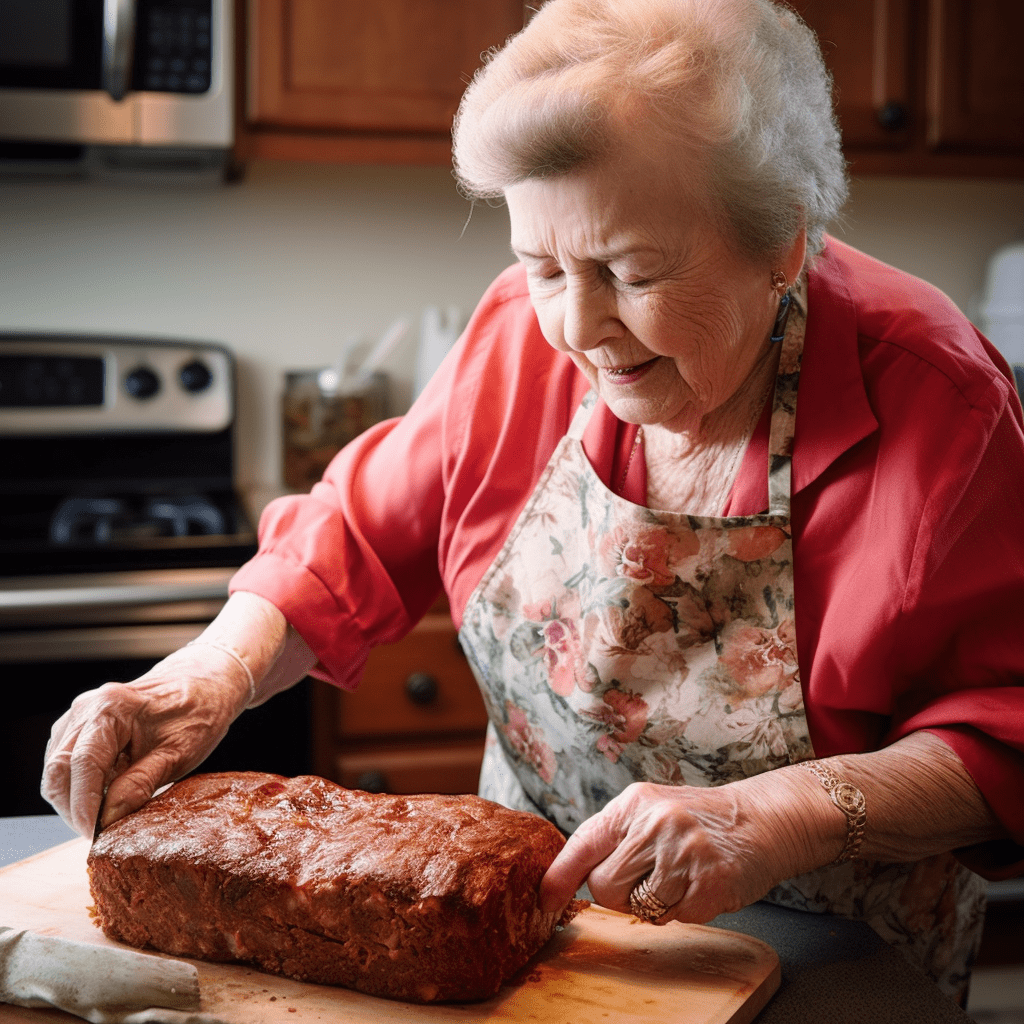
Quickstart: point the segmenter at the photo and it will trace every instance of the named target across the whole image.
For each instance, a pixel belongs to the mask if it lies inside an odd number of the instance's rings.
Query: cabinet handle
[[[436,678],[428,673],[416,672],[408,677],[405,684],[405,692],[410,701],[420,706],[428,706],[436,702],[439,692],[439,685]]]
[[[384,773],[378,769],[370,769],[363,772],[357,777],[355,788],[370,793],[388,793],[388,781]]]
[[[879,108],[876,115],[878,123],[885,131],[892,132],[903,131],[909,124],[909,112],[905,105],[897,101],[889,101]]]

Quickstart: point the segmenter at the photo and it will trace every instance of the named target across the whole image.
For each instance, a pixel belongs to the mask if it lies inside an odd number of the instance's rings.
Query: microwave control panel
[[[139,18],[132,88],[143,91],[200,94],[210,90],[212,78],[212,35],[213,29],[212,0],[155,0],[140,4],[137,16]]]

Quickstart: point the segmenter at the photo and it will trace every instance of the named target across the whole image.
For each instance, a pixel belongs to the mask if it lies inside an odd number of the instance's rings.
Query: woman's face
[[[527,269],[530,296],[546,340],[556,349],[568,353],[618,418],[629,422],[689,431],[735,394],[768,347],[779,299],[771,284],[772,271],[783,270],[793,282],[803,262],[803,235],[782,266],[755,265],[732,252],[693,193],[681,184],[682,176],[664,170],[673,166],[667,152],[659,154],[639,141],[619,160],[551,178],[528,180],[506,189],[513,251]]]

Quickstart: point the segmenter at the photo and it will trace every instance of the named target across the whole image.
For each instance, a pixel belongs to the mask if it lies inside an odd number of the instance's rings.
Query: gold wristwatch
[[[839,855],[833,863],[842,863],[857,856],[864,835],[866,819],[866,802],[863,793],[851,783],[842,780],[828,765],[821,761],[799,762],[799,766],[812,773],[821,782],[833,803],[843,812],[847,820],[847,836],[845,844]]]

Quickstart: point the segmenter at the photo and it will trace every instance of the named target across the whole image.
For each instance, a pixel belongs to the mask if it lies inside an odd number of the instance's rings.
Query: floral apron
[[[791,304],[775,388],[769,447],[769,511],[756,516],[719,518],[658,511],[633,504],[608,489],[592,469],[580,442],[597,397],[587,395],[501,550],[467,603],[460,638],[483,693],[490,720],[479,793],[504,805],[544,815],[568,834],[634,781],[701,786],[718,785],[815,757],[807,727],[796,650],[790,506],[790,465],[806,308],[802,294]],[[946,854],[912,864],[883,864],[859,860],[828,866],[784,882],[765,897],[773,903],[864,920],[955,997],[962,996],[980,935],[984,902],[982,881]]]

